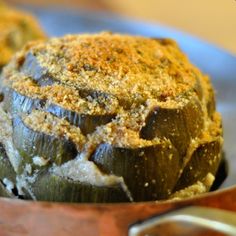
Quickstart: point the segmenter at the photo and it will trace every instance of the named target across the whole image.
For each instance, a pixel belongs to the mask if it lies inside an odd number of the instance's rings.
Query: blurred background
[[[236,55],[236,0],[154,0],[6,0],[9,4],[20,5],[25,4],[44,7],[56,7],[71,8],[80,10],[88,10],[101,12],[105,14],[109,13],[116,14],[130,18],[152,22],[156,22],[176,28],[192,34],[208,41],[226,49]]]

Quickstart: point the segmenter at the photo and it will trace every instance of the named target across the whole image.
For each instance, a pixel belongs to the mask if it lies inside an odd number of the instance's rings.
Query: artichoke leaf
[[[9,179],[10,181],[14,183],[16,178],[16,174],[8,158],[5,150],[2,144],[0,142],[0,180],[3,180],[5,178]]]
[[[77,151],[76,146],[73,142],[68,139],[64,137],[56,137],[56,136],[37,131],[35,131],[24,124],[23,120],[19,117],[15,117],[13,120],[13,142],[15,146],[23,158],[25,163],[33,164],[33,159],[36,155],[36,157],[41,157],[46,159],[49,158],[50,162],[48,163],[54,163],[59,165],[67,161],[75,158],[78,152]]]
[[[169,141],[165,141],[167,142],[145,147],[137,148],[126,148],[116,147],[106,143],[100,145],[91,157],[91,159],[100,169],[102,171],[109,174],[113,174],[117,176],[122,176],[135,202],[136,201],[155,200],[168,198],[176,184],[180,172],[182,161],[177,151]]]
[[[32,110],[37,109],[41,109],[45,106],[46,100],[33,98],[23,95],[12,89],[6,88],[4,94],[4,101],[3,106],[5,111],[9,112],[13,115],[15,115],[23,113],[30,113]]]
[[[221,161],[221,153],[222,139],[221,137],[217,137],[213,140],[208,142],[201,143],[195,150],[192,155],[190,160],[185,167],[183,171],[181,176],[178,181],[175,189],[177,190],[182,189],[195,183],[199,180],[200,181],[209,173],[210,173],[215,176]]]
[[[117,115],[113,114],[95,115],[84,114],[76,112],[71,110],[65,109],[59,106],[54,104],[50,104],[47,108],[47,111],[56,116],[60,118],[64,118],[71,124],[77,126],[81,129],[81,132],[85,135],[93,132],[96,128],[98,126],[104,125],[110,122]]]
[[[6,188],[2,182],[0,180],[0,197],[11,198],[16,198],[16,196]]]
[[[95,130],[97,126],[103,125],[110,122],[114,117],[115,119],[116,114],[109,113],[105,114],[90,114],[80,113],[67,109],[55,104],[46,104],[46,100],[42,99],[38,99],[23,95],[12,89],[6,89],[4,95],[4,103],[3,105],[5,110],[9,112],[13,115],[18,115],[22,113],[31,113],[33,109],[40,110],[44,110],[60,118],[64,118],[71,124],[77,126],[81,129],[82,133],[85,134],[91,133]]]
[[[153,107],[146,118],[145,126],[141,129],[140,136],[141,138],[150,140],[156,137],[169,139],[172,143],[175,146],[182,156],[184,156],[191,141],[191,139],[197,137],[200,133],[204,124],[204,118],[202,109],[200,104],[197,99],[191,99],[188,103],[181,107],[177,108],[164,108],[157,106]]]
[[[118,202],[125,202],[129,201],[127,195],[119,184],[108,186],[97,186],[77,181],[73,181],[56,175],[52,173],[43,171],[39,175],[36,180],[33,184],[31,188],[33,193],[37,200],[46,201],[69,202],[89,202],[93,203]]]
[[[41,66],[35,55],[32,54],[34,53],[29,52],[25,57],[24,62],[21,68],[20,69],[25,75],[30,77],[31,78],[38,84],[42,86],[53,85],[51,84],[55,83],[55,78],[53,78],[53,76],[49,74],[48,70],[45,67]]]

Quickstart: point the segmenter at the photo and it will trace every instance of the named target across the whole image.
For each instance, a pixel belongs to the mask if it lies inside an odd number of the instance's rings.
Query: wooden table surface
[[[149,21],[162,23],[185,31],[202,38],[208,41],[216,44],[230,51],[236,55],[236,0],[192,0],[194,1],[186,0],[50,0],[9,0],[6,2],[15,3],[24,3],[48,6],[54,4],[58,6],[59,4],[66,5],[69,7],[87,8],[107,12],[113,12],[136,19],[141,19]]]

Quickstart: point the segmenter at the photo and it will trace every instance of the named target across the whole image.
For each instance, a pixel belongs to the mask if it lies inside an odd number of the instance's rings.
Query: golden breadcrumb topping
[[[189,62],[185,55],[179,49],[175,43],[170,42],[165,44],[160,40],[141,37],[106,33],[91,35],[75,35],[77,36],[68,35],[61,39],[54,38],[45,43],[38,44],[33,46],[30,51],[37,59],[41,67],[46,69],[53,77],[62,82],[81,88],[95,89],[113,94],[120,98],[124,98],[136,100],[141,99],[174,97],[192,88],[197,82],[196,74],[200,74]]]

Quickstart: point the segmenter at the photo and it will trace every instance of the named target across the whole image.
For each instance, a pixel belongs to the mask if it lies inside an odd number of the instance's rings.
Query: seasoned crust
[[[198,81],[197,77],[201,76],[199,71],[195,67],[191,65],[186,57],[175,44],[163,44],[160,40],[106,33],[94,35],[79,35],[75,36],[69,35],[59,39],[55,38],[50,40],[46,43],[36,44],[26,49],[23,56],[27,62],[28,57],[33,55],[38,67],[34,72],[28,75],[37,79],[40,70],[43,74],[48,74],[52,80],[58,81],[75,87],[91,89],[95,88],[98,90],[117,95],[120,99],[124,98],[137,100],[138,98],[142,99],[153,98],[164,99],[177,96],[177,95],[194,88]],[[20,58],[21,64],[24,59]]]

